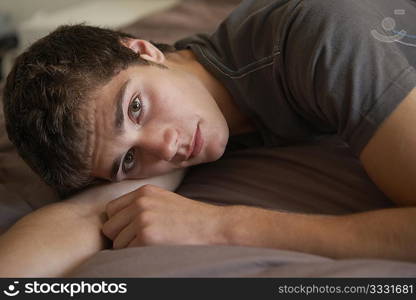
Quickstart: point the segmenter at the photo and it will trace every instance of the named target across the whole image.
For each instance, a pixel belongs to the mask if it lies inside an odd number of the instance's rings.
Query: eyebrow
[[[115,118],[115,125],[114,123],[115,132],[119,133],[119,134],[123,132],[124,130],[124,119],[123,106],[123,102],[125,95],[126,89],[130,80],[130,78],[128,81],[127,79],[119,90],[116,96]]]
[[[116,157],[113,162],[111,170],[111,176],[110,174],[111,180],[112,181],[116,181],[116,179],[120,166],[123,155]]]
[[[124,131],[124,121],[123,102],[125,95],[126,89],[130,81],[130,79],[126,80],[119,90],[116,96],[115,119],[114,127],[114,131],[119,135],[123,133]],[[123,155],[120,155],[114,159],[112,164],[110,177],[111,181],[115,181],[116,178],[118,173]]]

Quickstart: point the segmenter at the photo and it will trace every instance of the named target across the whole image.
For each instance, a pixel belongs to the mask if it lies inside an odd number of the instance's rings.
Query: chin
[[[223,155],[225,151],[227,145],[228,139],[228,135],[226,135],[221,138],[218,138],[215,143],[214,145],[211,145],[211,149],[207,148],[207,161],[215,161],[221,158]]]

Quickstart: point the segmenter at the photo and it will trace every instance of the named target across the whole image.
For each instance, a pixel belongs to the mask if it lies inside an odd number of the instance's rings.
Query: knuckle
[[[149,208],[151,203],[151,199],[149,197],[143,196],[141,197],[139,197],[134,200],[134,205],[140,210],[147,209]]]
[[[137,223],[141,226],[147,226],[151,224],[152,224],[153,218],[154,220],[153,213],[146,211],[137,215],[136,220]]]
[[[144,243],[148,245],[157,244],[158,242],[158,237],[157,232],[155,232],[151,226],[149,226],[142,229],[142,238]]]
[[[166,190],[156,185],[150,184],[144,184],[140,189],[142,194],[145,195],[151,195],[155,193],[158,193],[163,192]]]
[[[155,191],[155,186],[151,184],[146,184],[144,185],[140,188],[143,194],[146,194],[144,195],[151,193]]]

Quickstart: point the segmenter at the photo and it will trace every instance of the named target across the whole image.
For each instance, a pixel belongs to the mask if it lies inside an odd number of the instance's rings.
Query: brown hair
[[[65,197],[96,181],[90,174],[91,170],[92,143],[94,123],[92,104],[88,96],[93,89],[111,80],[117,73],[131,65],[136,64],[150,64],[133,51],[122,45],[121,41],[132,36],[117,31],[79,24],[62,26],[36,42],[17,58],[7,80],[4,90],[4,112],[7,132],[10,140],[16,147],[19,154],[34,171],[48,184],[55,188],[61,197]],[[175,51],[171,45],[153,43],[163,52]]]

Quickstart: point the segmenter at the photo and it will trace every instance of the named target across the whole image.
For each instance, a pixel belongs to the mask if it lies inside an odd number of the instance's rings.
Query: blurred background
[[[168,8],[173,6],[182,0],[70,0],[0,0],[0,7],[0,78],[6,76],[12,64],[14,58],[29,45],[41,37],[47,34],[61,24],[71,24],[85,22],[90,25],[96,25],[113,28],[118,28],[126,26],[137,19]]]

